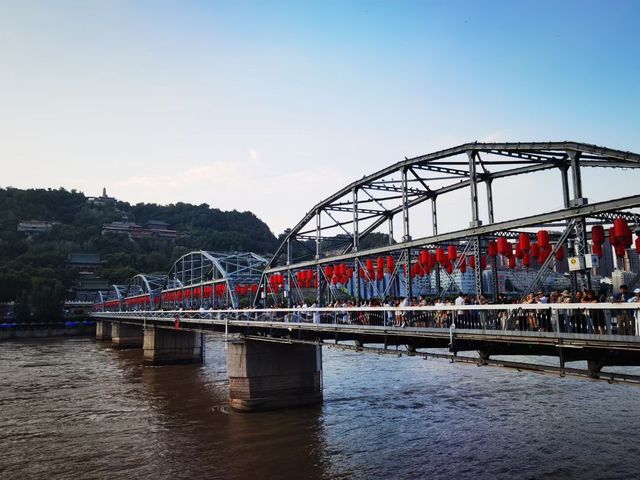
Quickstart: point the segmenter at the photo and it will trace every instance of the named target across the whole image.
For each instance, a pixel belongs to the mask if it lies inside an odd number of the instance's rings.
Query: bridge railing
[[[488,305],[396,307],[366,307],[251,309],[225,310],[141,311],[93,313],[94,318],[132,318],[157,319],[167,321],[187,321],[201,323],[225,321],[263,322],[327,325],[339,327],[360,326],[390,329],[443,329],[496,331],[547,332],[561,333],[640,336],[640,303],[600,303],[596,304],[520,304]]]

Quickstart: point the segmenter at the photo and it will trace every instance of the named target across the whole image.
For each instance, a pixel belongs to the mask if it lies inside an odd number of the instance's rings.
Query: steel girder
[[[241,252],[225,253],[206,251],[193,251],[182,256],[174,263],[168,274],[166,287],[167,291],[177,291],[188,288],[201,287],[207,284],[226,284],[226,299],[233,308],[239,308],[239,303],[235,290],[235,286],[240,284],[259,283],[264,268],[268,262],[266,258],[251,252]]]
[[[588,206],[582,205],[580,167],[613,168],[640,168],[640,154],[580,143],[567,141],[562,142],[494,143],[469,143],[429,154],[403,160],[348,185],[314,206],[288,234],[267,266],[266,273],[304,268],[321,264],[415,248],[430,244],[435,245],[463,240],[478,242],[478,236],[494,235],[499,231],[513,237],[511,231],[581,217],[583,222],[578,242],[584,251],[585,240],[584,223],[586,217],[598,216],[601,221],[621,214],[629,217],[629,213],[618,211],[622,208],[639,207],[636,196]],[[555,169],[562,173],[565,186],[565,209],[506,222],[494,223],[493,212],[492,183],[498,179]],[[452,233],[412,240],[409,220],[410,210],[431,199],[434,232],[437,232],[436,201],[446,194],[466,188],[470,190],[471,228]],[[385,223],[389,224],[389,245],[364,251],[360,248],[361,242],[374,232],[382,233]],[[482,226],[478,216],[478,186],[481,182],[486,185],[490,224]],[[396,244],[393,239],[393,220],[398,214],[403,218],[402,240]],[[297,245],[304,245],[304,257],[294,258],[292,253]],[[573,198],[569,200],[569,184],[573,189]],[[308,246],[315,238],[315,249]]]

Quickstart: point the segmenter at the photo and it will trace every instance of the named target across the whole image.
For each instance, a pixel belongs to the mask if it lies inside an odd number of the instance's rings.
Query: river
[[[640,469],[640,387],[464,364],[414,357],[357,353],[324,348],[324,402],[323,406],[255,414],[239,414],[227,411],[226,352],[220,337],[208,336],[204,363],[197,366],[142,367],[140,350],[117,351],[87,338],[9,341],[0,344],[0,478],[5,479],[279,479],[568,478],[636,478]]]

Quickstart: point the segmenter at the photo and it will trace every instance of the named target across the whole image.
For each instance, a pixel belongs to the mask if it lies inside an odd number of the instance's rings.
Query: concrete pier
[[[321,347],[313,345],[290,344],[249,341],[238,341],[228,344],[227,368],[229,379],[229,389],[230,405],[234,410],[243,412],[260,411],[317,404],[322,403],[322,352]]]
[[[143,346],[143,330],[141,326],[121,323],[112,323],[111,330],[111,334],[112,346],[115,348],[138,348]]]
[[[147,328],[144,331],[143,352],[144,350],[143,362],[147,365],[162,365],[179,364],[198,363],[202,361],[203,348],[202,333],[188,331],[157,328]]]
[[[110,341],[112,338],[112,325],[110,322],[98,321],[96,323],[96,340],[106,340]]]

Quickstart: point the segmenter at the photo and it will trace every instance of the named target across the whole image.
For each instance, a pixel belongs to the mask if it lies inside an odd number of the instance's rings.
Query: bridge
[[[606,290],[599,278],[617,272],[632,289],[640,280],[640,238],[635,209],[640,206],[640,195],[606,198],[597,191],[598,202],[590,203],[582,183],[583,168],[613,170],[627,176],[640,165],[639,154],[574,142],[537,142],[529,143],[471,143],[402,161],[350,184],[313,207],[290,231],[271,260],[247,253],[229,255],[237,268],[222,268],[223,253],[193,252],[178,260],[167,276],[153,287],[142,278],[132,279],[127,287],[115,286],[105,302],[96,302],[94,316],[98,321],[98,338],[111,339],[115,346],[143,347],[147,364],[200,361],[203,332],[227,334],[231,406],[243,411],[321,402],[321,346],[331,343],[384,350],[401,344],[407,352],[425,354],[431,349],[448,348],[453,356],[462,351],[477,351],[482,364],[497,355],[551,355],[559,358],[558,372],[568,372],[565,362],[587,361],[586,375],[601,377],[604,365],[639,365],[638,311],[630,304],[486,305],[491,297],[495,304],[501,292],[522,297],[539,290]],[[494,210],[494,186],[518,176],[530,176],[547,172],[539,191],[551,194],[550,174],[557,172],[557,189],[564,207],[512,219],[497,219]],[[389,298],[443,297],[459,291],[475,296],[476,306],[408,306],[411,302],[391,306]],[[448,197],[462,219],[465,215],[458,196],[466,192],[468,227],[442,233],[438,228],[438,212]],[[521,195],[518,201],[535,207],[535,199]],[[414,231],[424,231],[427,222],[431,233],[416,235]],[[485,201],[481,201],[480,188],[485,188]]]

